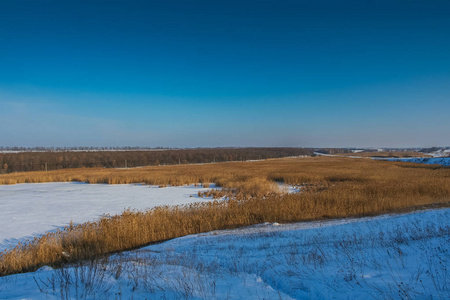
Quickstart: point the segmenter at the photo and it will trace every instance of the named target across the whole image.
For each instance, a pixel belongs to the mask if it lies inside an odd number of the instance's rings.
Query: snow
[[[439,150],[429,153],[426,154],[433,156],[434,157],[449,157],[450,155],[450,149],[448,149],[444,148]]]
[[[113,256],[100,262],[85,263],[56,270],[46,267],[32,273],[14,275],[0,278],[0,299],[57,299],[61,298],[114,299],[283,299],[359,299],[363,298],[382,299],[450,299],[449,249],[450,233],[450,208],[397,215],[288,224],[266,223],[239,229],[208,232],[184,237]]]
[[[208,188],[189,186],[160,188],[156,186],[130,184],[124,185],[92,184],[70,182],[72,183],[48,183],[5,185],[0,185],[0,250],[15,245],[20,241],[69,225],[71,220],[76,224],[97,219],[104,214],[116,215],[121,213],[128,208],[142,210],[163,205],[178,205],[211,200],[198,197],[198,191],[205,191],[211,188],[216,188],[213,184]]]
[[[444,166],[450,166],[450,157],[436,157],[432,158],[392,158],[387,160],[392,161],[412,162],[414,163],[433,164],[438,164]]]
[[[302,188],[302,186],[296,185],[295,186],[293,185],[286,184],[282,182],[278,182],[277,184],[279,189],[282,194],[292,194],[300,192]]]

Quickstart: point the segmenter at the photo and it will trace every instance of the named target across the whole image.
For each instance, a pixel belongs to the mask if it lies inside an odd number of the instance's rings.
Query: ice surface
[[[205,191],[216,186],[212,185],[208,189],[200,187],[190,186],[160,188],[155,186],[129,184],[123,185],[93,184],[78,183],[48,183],[5,185],[0,185],[0,250],[13,245],[27,237],[31,237],[68,225],[71,220],[76,224],[97,219],[104,214],[119,214],[128,208],[142,210],[162,205],[176,205],[209,200],[198,197],[198,191]]]

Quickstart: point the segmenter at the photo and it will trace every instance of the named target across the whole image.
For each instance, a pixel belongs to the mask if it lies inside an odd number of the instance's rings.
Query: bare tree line
[[[252,160],[304,155],[313,155],[313,149],[303,148],[208,148],[204,149],[186,149],[153,151],[155,150],[137,150],[129,151],[125,150],[117,151],[44,151],[37,151],[10,153],[0,153],[0,173],[4,173],[28,171],[38,171],[53,170],[69,168],[95,167],[116,168],[136,167],[140,166],[203,163]]]

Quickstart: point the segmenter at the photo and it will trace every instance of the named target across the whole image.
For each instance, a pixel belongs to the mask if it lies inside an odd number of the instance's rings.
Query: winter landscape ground
[[[0,278],[0,293],[4,299],[327,299],[448,299],[450,295],[449,247],[450,239],[450,209],[441,209],[398,215],[385,215],[380,217],[286,224],[267,223],[234,230],[216,231],[179,238],[163,243],[93,261],[87,261],[57,269],[44,267],[35,272],[8,276]]]
[[[188,166],[171,166],[140,170],[110,170],[105,173],[96,169],[89,176],[90,169],[60,171],[42,176],[42,172],[3,175],[0,179],[30,182],[59,180],[65,181],[75,174],[87,182],[119,181],[128,178],[141,178],[138,184],[89,184],[77,182],[26,183],[0,186],[0,243],[3,248],[20,246],[0,253],[4,266],[21,257],[39,257],[39,251],[51,253],[50,246],[57,250],[58,263],[41,264],[37,270],[0,277],[0,299],[362,299],[446,299],[450,298],[449,277],[450,211],[448,207],[449,179],[448,168],[423,164],[422,159],[413,158],[415,164],[401,162],[335,157],[295,158],[268,161]],[[110,227],[96,227],[108,222],[147,224],[138,218],[156,218],[162,223],[153,225],[164,226],[164,218],[171,218],[182,224],[192,224],[175,216],[186,213],[196,220],[196,211],[211,217],[207,227],[199,218],[200,231],[187,229],[177,238],[127,251],[117,251],[80,259],[71,259],[77,252],[76,244],[85,242],[80,234],[92,234],[91,229],[104,230]],[[233,213],[227,230],[214,230],[215,209],[220,209],[220,214]],[[167,187],[167,178],[182,184],[186,176],[186,169],[190,171],[187,179],[213,183]],[[140,234],[135,231],[149,230],[143,226],[136,226],[118,236]],[[146,180],[161,180],[161,186],[147,185]],[[382,202],[373,206],[365,202],[382,198]],[[104,214],[112,215],[103,221],[95,222]],[[445,165],[449,158],[439,158],[439,163]],[[218,170],[227,177],[214,177]],[[157,177],[142,177],[145,172]],[[167,205],[180,205],[174,210]],[[138,211],[148,211],[148,217]],[[263,209],[272,210],[272,216]],[[234,224],[236,218],[243,219]]]

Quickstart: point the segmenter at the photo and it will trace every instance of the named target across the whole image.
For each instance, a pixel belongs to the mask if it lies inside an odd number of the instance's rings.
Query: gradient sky
[[[90,1],[0,0],[0,146],[165,146],[169,147],[262,146],[365,147],[450,146],[450,1],[381,0],[329,1],[316,0],[280,1]]]

